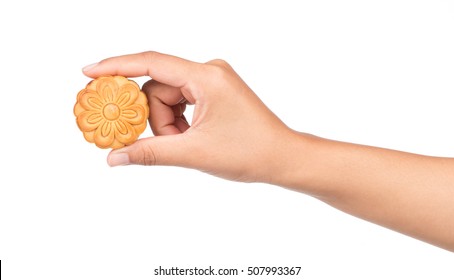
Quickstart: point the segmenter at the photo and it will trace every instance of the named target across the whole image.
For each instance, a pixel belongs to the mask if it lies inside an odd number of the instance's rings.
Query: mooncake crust
[[[108,76],[106,77],[100,77],[88,83],[86,87],[80,91],[77,96],[77,101],[74,107],[74,113],[78,127],[83,133],[84,137],[88,142],[93,143],[100,148],[110,148],[117,149],[134,143],[146,128],[149,111],[148,102],[146,96],[140,89],[137,83],[122,76]]]

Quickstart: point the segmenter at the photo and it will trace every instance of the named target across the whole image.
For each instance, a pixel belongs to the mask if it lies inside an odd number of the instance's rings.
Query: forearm
[[[112,151],[107,160],[111,166],[134,164],[157,165],[174,165],[198,169],[226,179],[251,182],[266,182],[294,189],[314,196],[346,212],[454,251],[454,160],[421,156],[389,150],[331,141],[291,131],[273,114],[225,61],[215,60],[202,64],[155,52],[147,52],[107,59],[85,68],[84,73],[91,77],[111,75],[134,76],[149,75],[153,78],[144,85],[143,90],[148,96],[150,111],[150,125],[156,137],[146,138],[126,147]],[[187,123],[183,114],[186,103],[195,105],[192,124]]]
[[[284,174],[278,184],[312,195],[333,206],[348,213],[447,249],[454,252],[454,159],[431,157],[378,148],[333,141],[302,134],[296,134],[292,146],[290,166],[286,166],[288,172]]]

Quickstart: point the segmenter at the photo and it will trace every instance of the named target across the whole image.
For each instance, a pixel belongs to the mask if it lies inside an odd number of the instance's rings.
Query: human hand
[[[454,174],[454,159],[423,156],[380,148],[333,141],[295,132],[284,125],[260,100],[227,63],[221,60],[215,60],[202,64],[154,52],[142,53],[106,59],[97,64],[84,68],[84,73],[93,78],[105,75],[118,75],[133,77],[148,75],[153,79],[143,85],[143,91],[147,94],[150,110],[150,126],[156,136],[140,140],[133,144],[111,152],[107,162],[112,166],[132,164],[155,165],[173,165],[197,169],[224,178],[247,182],[264,182],[291,188],[311,195],[343,211],[444,248],[454,251],[454,207],[452,201]],[[186,120],[183,114],[187,104],[194,104],[195,108],[191,125]]]
[[[108,163],[112,166],[135,164],[148,165],[172,165],[197,169],[221,177],[238,181],[275,183],[285,170],[286,163],[280,160],[289,151],[284,151],[287,147],[284,143],[292,138],[293,132],[282,123],[261,101],[226,62],[218,59],[202,64],[155,52],[147,52],[105,59],[96,64],[83,68],[84,75],[94,78],[107,75],[120,75],[128,77],[149,76],[153,79],[144,84],[143,89],[147,96],[150,109],[149,122],[155,137],[141,139],[129,146],[111,152],[108,157]],[[192,121],[189,125],[184,116],[184,112],[188,104],[195,106]]]

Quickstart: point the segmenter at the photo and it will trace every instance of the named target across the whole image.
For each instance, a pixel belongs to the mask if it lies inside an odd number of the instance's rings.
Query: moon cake
[[[149,111],[146,95],[142,92],[137,84],[133,81],[121,76],[110,76],[106,77],[100,77],[92,81],[82,90],[77,94],[77,101],[74,107],[74,113],[78,127],[83,133],[84,137],[88,142],[93,143],[100,148],[111,148],[116,149],[134,143],[146,128]]]

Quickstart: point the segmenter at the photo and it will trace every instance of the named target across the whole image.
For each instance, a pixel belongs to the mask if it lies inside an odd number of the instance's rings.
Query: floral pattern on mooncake
[[[74,112],[79,129],[83,132],[85,139],[89,142],[94,143],[101,148],[111,148],[116,149],[134,143],[147,126],[147,120],[149,112],[147,98],[135,82],[121,76],[110,76],[108,77],[101,77],[92,81],[82,90],[77,94],[77,101],[74,107]]]

